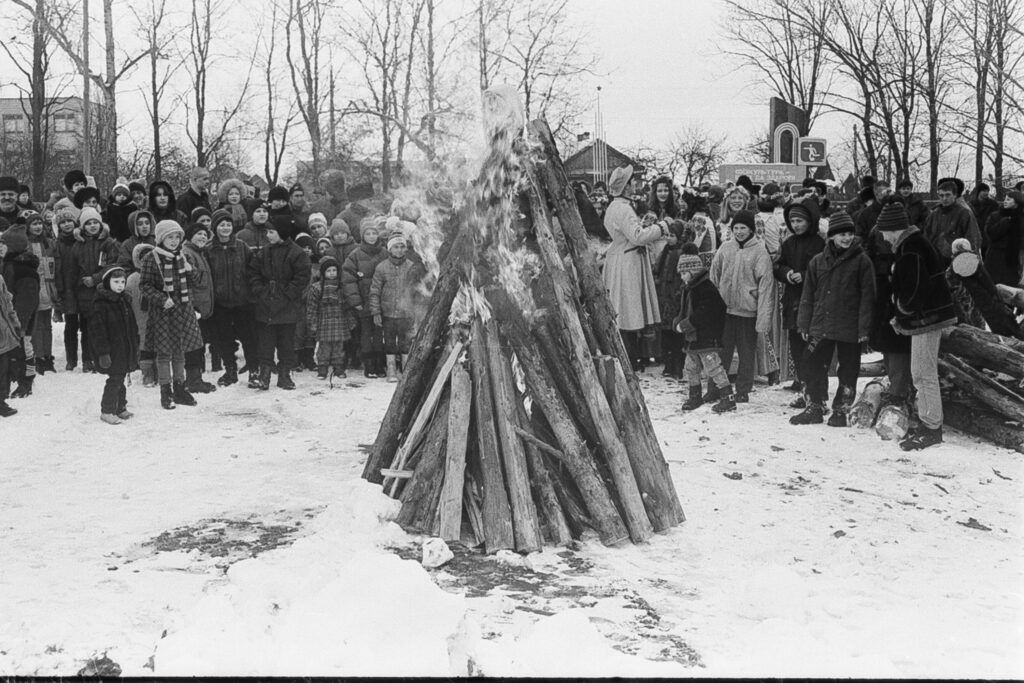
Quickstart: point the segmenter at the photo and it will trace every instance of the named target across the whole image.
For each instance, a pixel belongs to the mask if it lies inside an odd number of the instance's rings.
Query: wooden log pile
[[[402,502],[397,521],[407,530],[484,547],[488,554],[504,549],[528,553],[546,544],[564,545],[591,529],[605,545],[643,541],[684,521],[684,515],[643,398],[625,350],[564,169],[549,128],[543,120],[523,124],[491,127],[491,151],[460,216],[462,223],[452,235],[432,299],[362,475]]]

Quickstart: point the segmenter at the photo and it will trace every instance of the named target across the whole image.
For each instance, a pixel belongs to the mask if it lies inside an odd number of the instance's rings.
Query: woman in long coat
[[[647,248],[648,244],[666,237],[669,233],[668,222],[663,220],[645,226],[634,211],[626,197],[632,194],[633,170],[631,165],[614,171],[609,182],[609,193],[613,198],[605,216],[605,224],[612,241],[606,253],[603,275],[612,306],[615,310],[623,341],[637,370],[643,370],[646,363],[640,357],[640,338],[645,329],[661,322],[655,282]]]

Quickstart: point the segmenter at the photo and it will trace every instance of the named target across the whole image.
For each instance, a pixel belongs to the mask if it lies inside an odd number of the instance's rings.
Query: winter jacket
[[[682,245],[678,243],[664,248],[655,267],[655,279],[658,298],[658,303],[663,325],[669,328],[680,311],[682,288],[682,281],[677,269]]]
[[[74,246],[78,242],[72,234],[60,234],[54,243],[55,275],[55,286],[59,296],[60,305],[58,311],[68,314],[77,314],[76,286],[75,265],[72,254]]]
[[[198,193],[189,185],[181,194],[177,199],[176,208],[183,213],[188,221],[191,221],[192,211],[197,208],[202,207],[212,212],[209,193],[205,191]]]
[[[999,212],[1001,208],[999,203],[990,197],[983,200],[979,199],[976,197],[970,201],[969,205],[973,213],[979,229],[987,226],[991,216]],[[983,233],[982,239],[986,244],[983,246],[987,246],[987,236]]]
[[[210,267],[206,259],[205,253],[190,242],[183,242],[182,251],[192,266],[195,284],[190,286],[190,298],[193,306],[203,320],[207,319],[212,315],[214,306],[214,293]]]
[[[897,311],[893,325],[895,330],[901,334],[912,335],[956,325],[957,317],[945,276],[945,262],[930,242],[918,229],[912,228],[903,234],[894,246],[895,260],[893,267],[893,290]]]
[[[146,339],[149,303],[144,298],[141,291],[141,273],[137,270],[128,275],[126,282],[125,292],[129,297],[138,330],[138,337],[140,350],[148,350],[146,343]]]
[[[896,197],[904,204],[908,218],[908,223],[919,228],[923,228],[929,212],[928,208],[924,203],[922,199],[916,196],[912,195],[908,198],[904,198],[901,194]]]
[[[164,291],[163,269],[157,251],[153,250],[146,255],[142,263],[140,287],[148,314],[144,347],[160,356],[173,356],[201,348],[203,343],[192,302],[183,301],[180,279],[176,273],[172,278],[172,291]],[[197,272],[193,270],[185,274],[186,283],[190,290],[194,287]],[[163,308],[169,297],[176,304],[169,309]]]
[[[183,229],[187,227],[189,223],[189,217],[177,208],[177,202],[174,191],[170,184],[162,180],[156,180],[150,184],[149,188],[147,209],[153,216],[155,221],[159,222],[163,220],[172,220],[178,223]],[[167,208],[162,210],[158,208],[155,199],[155,192],[158,187],[162,187],[167,192],[169,199]]]
[[[979,227],[971,210],[957,203],[949,207],[937,206],[926,219],[923,230],[923,234],[935,249],[942,261],[943,267],[947,266],[952,258],[951,244],[955,239],[964,238],[969,240],[973,250],[980,253],[982,245],[982,237]]]
[[[91,237],[82,232],[82,241],[76,241],[71,252],[73,264],[75,296],[78,314],[86,316],[91,315],[95,289],[99,283],[102,273],[107,267],[118,263],[120,249],[120,245],[110,237],[105,225],[96,236]],[[88,277],[92,277],[92,285],[87,285],[83,280]]]
[[[250,248],[250,250],[257,251],[270,244],[267,235],[267,230],[272,224],[268,221],[260,224],[256,224],[251,221],[246,224],[244,228],[237,233],[236,237]]]
[[[97,289],[93,307],[93,313],[89,319],[89,331],[91,348],[98,370],[109,375],[126,375],[139,368],[139,331],[133,310],[130,296],[124,292],[117,294],[100,285]],[[99,364],[100,356],[108,355],[111,361],[109,367],[104,369]]]
[[[423,267],[404,257],[399,261],[389,257],[377,265],[372,278],[369,297],[369,304],[371,315],[380,315],[387,318],[409,318],[414,317],[418,285],[425,274]]]
[[[40,279],[38,271],[40,263],[39,258],[29,250],[16,253],[8,252],[0,265],[0,272],[5,283],[8,291],[13,297],[13,305],[21,328],[27,336],[32,334],[36,312],[39,306],[40,292]]]
[[[857,242],[841,252],[831,242],[824,251],[813,257],[806,271],[806,280],[800,303],[797,329],[815,338],[851,343],[868,338],[871,332],[875,294],[874,271],[870,260]]]
[[[674,321],[674,328],[684,335],[684,348],[691,351],[707,351],[720,350],[722,344],[721,340],[727,313],[727,307],[720,294],[711,281],[707,270],[701,270],[683,290],[679,316]]]
[[[872,264],[875,277],[875,300],[872,329],[869,338],[869,346],[876,351],[886,353],[910,353],[910,337],[896,333],[890,322],[897,313],[893,299],[892,271],[895,260],[895,254],[891,245],[883,239],[882,234],[876,229],[872,229],[863,245],[865,252]]]
[[[990,216],[986,229],[988,245],[984,253],[984,261],[986,269],[995,283],[1014,287],[1018,287],[1021,280],[1021,246],[1024,239],[1024,208],[1016,207],[1012,209],[1001,208]]]
[[[773,284],[771,259],[762,241],[757,236],[753,236],[742,244],[735,238],[723,244],[713,259],[710,274],[711,280],[721,295],[729,314],[741,317],[756,317],[756,332],[763,333],[770,329],[774,303],[771,293]]]
[[[357,321],[353,311],[342,292],[340,277],[331,281],[322,279],[311,285],[306,306],[306,322],[309,333],[319,342],[330,342],[347,341]]]
[[[819,235],[817,213],[813,210],[817,207],[816,203],[806,204],[811,212],[811,224],[807,231],[800,235],[793,234],[790,227],[790,236],[783,241],[780,248],[779,257],[774,267],[774,277],[784,285],[782,301],[782,320],[784,329],[796,329],[799,308],[804,284],[791,282],[789,278],[791,273],[799,273],[805,280],[807,268],[811,260],[825,248],[825,240]],[[793,203],[784,210],[785,221],[788,227],[790,224],[789,217]]]
[[[0,354],[6,353],[20,346],[23,334],[23,330],[18,319],[14,306],[12,294],[8,290],[4,278],[0,277]]]
[[[155,225],[155,218],[148,210],[135,210],[128,216],[128,223],[130,236],[121,243],[118,264],[129,274],[135,270],[133,255],[134,248],[141,243],[155,245],[154,233]],[[149,233],[143,237],[139,237],[137,225],[139,217],[147,217],[150,222]]]
[[[388,258],[387,251],[378,243],[374,245],[362,244],[353,251],[343,264],[341,273],[343,293],[352,308],[360,318],[369,318],[373,316],[370,310],[370,292],[373,276],[378,264]]]
[[[236,308],[253,304],[253,298],[249,288],[249,280],[248,267],[252,254],[248,246],[233,235],[227,242],[221,242],[216,236],[208,248],[206,254],[212,278],[214,302],[217,307],[228,308]]]
[[[874,227],[883,207],[883,202],[873,200],[870,204],[856,213],[853,217],[855,231],[855,235],[863,240]]]
[[[137,207],[130,200],[123,204],[115,204],[111,198],[108,202],[103,213],[103,221],[108,227],[110,231],[110,236],[118,242],[122,242],[131,236],[130,216],[135,212]]]
[[[290,240],[275,244],[269,245],[253,255],[248,267],[250,288],[256,299],[255,316],[257,320],[266,324],[296,324],[305,313],[303,297],[310,282],[310,261],[305,252]]]
[[[628,201],[620,196],[612,201],[603,220],[612,241],[606,252],[603,276],[612,306],[617,314],[617,323],[620,330],[639,330],[661,322],[655,282],[647,246],[663,238],[660,224],[644,227]]]
[[[29,235],[29,249],[39,260],[38,272],[40,279],[40,290],[38,311],[50,311],[60,303],[60,295],[55,284],[56,280],[55,247],[54,242],[46,237]]]
[[[332,242],[331,246],[323,256],[330,256],[337,260],[339,264],[344,264],[347,259],[360,245],[349,235],[348,240],[340,245]]]

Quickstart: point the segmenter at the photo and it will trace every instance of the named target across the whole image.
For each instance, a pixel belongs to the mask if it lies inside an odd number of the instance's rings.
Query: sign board
[[[817,138],[801,137],[798,142],[799,156],[798,162],[803,165],[808,166],[822,166],[826,165],[826,140],[823,138]]]
[[[794,164],[774,164],[754,163],[752,164],[722,164],[719,168],[719,181],[724,183],[730,181],[735,182],[742,175],[747,175],[754,184],[763,184],[770,181],[778,183],[801,183],[807,176],[807,171],[805,166]]]

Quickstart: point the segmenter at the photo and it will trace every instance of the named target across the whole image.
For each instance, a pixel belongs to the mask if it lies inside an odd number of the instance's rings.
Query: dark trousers
[[[126,399],[125,374],[108,374],[104,387],[101,402],[101,412],[105,414],[117,414],[123,411],[126,407]]]
[[[789,350],[796,376],[796,381],[805,382],[803,367],[803,358],[807,345],[799,331],[794,328],[788,331]]]
[[[807,345],[803,358],[803,375],[808,397],[813,403],[824,403],[828,396],[828,371],[834,352],[838,358],[838,366],[837,373],[840,387],[846,387],[855,392],[860,368],[860,344],[853,342],[844,342],[828,339],[812,339]],[[834,406],[839,404],[843,393],[837,390]]]
[[[4,401],[8,398],[10,391],[12,369],[12,359],[17,349],[13,349],[4,353],[0,353],[0,401]]]
[[[912,387],[911,364],[911,353],[885,352],[883,355],[886,371],[890,384],[888,393],[904,400],[910,396]]]
[[[270,366],[274,365],[275,349],[281,369],[292,370],[296,364],[296,355],[294,345],[296,323],[276,324],[257,323],[258,357],[260,365]]]
[[[756,318],[749,318],[727,314],[723,332],[721,357],[723,366],[728,371],[735,351],[739,357],[735,390],[739,394],[749,394],[753,387],[757,343]]]
[[[246,363],[250,368],[255,368],[258,363],[257,352],[253,327],[254,319],[251,307],[236,307],[230,308],[217,306],[210,319],[212,346],[216,348],[221,358],[227,363],[234,362],[236,352],[240,343]]]
[[[383,317],[382,322],[383,349],[385,354],[405,354],[409,352],[409,346],[411,338],[412,324],[412,318],[395,318]]]
[[[383,331],[381,327],[376,326],[371,318],[360,318],[359,322],[360,330],[360,354],[365,370],[377,370],[382,372],[384,368],[383,347]]]
[[[81,314],[64,314],[65,327],[64,332],[64,342],[67,362],[78,363],[78,334],[81,330],[82,360],[91,359],[91,351],[89,340],[87,319]]]

